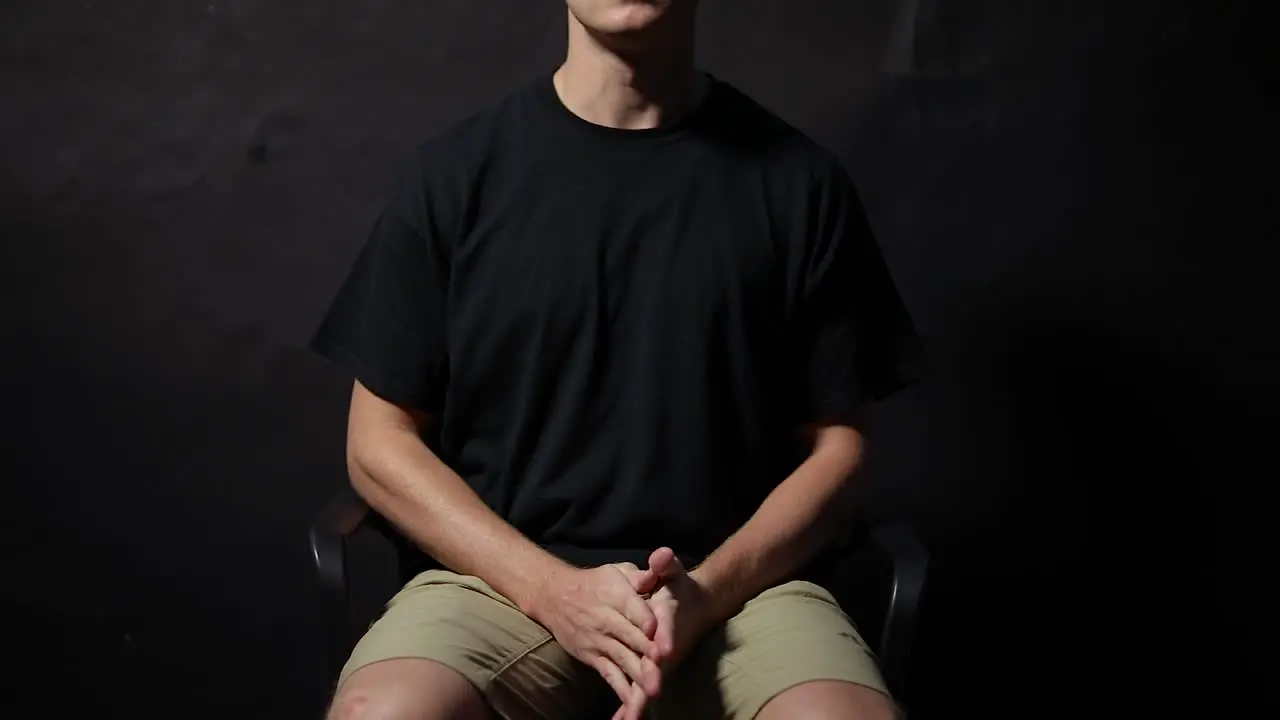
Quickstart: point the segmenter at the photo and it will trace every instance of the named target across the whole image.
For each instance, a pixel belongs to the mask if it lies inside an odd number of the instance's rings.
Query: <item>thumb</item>
[[[661,577],[651,569],[641,570],[632,563],[624,563],[614,566],[620,571],[636,593],[642,595],[647,595],[656,591],[661,585]]]
[[[675,578],[684,574],[685,570],[673,550],[667,547],[663,547],[654,551],[649,558],[649,570],[665,580]]]

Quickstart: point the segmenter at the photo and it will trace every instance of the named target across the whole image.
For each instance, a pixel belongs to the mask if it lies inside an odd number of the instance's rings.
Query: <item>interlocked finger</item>
[[[629,703],[632,693],[633,684],[623,671],[605,655],[597,655],[592,660],[590,664],[618,696],[624,707]]]

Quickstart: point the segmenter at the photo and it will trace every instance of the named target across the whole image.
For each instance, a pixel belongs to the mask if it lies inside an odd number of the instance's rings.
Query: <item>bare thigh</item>
[[[444,571],[430,571],[415,578],[391,600],[385,613],[358,643],[341,674],[333,711],[337,718],[482,718],[487,711],[507,720],[583,717],[607,705],[610,691],[597,674],[568,655],[543,627],[520,612],[516,606],[479,579]],[[385,702],[387,714],[336,714],[348,707],[380,708]],[[401,706],[411,715],[399,715]]]

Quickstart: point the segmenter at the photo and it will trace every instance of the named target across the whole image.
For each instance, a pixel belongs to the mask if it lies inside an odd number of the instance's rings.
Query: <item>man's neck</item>
[[[669,124],[690,111],[697,104],[703,84],[694,64],[692,31],[665,37],[653,47],[633,52],[619,53],[603,45],[570,15],[567,58],[553,78],[556,91],[564,105],[575,114],[592,123],[620,129],[647,129]]]

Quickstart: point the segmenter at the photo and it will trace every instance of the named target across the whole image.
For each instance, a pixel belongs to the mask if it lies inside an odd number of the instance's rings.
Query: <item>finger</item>
[[[629,720],[633,714],[631,705],[628,703],[623,703],[614,714],[612,720]],[[643,713],[643,707],[640,712]]]
[[[650,569],[638,571],[637,575],[633,576],[631,579],[632,586],[639,595],[649,595],[658,590],[662,585],[662,576]]]
[[[602,655],[597,655],[590,664],[618,696],[624,709],[630,700],[632,694],[633,684],[622,670],[608,658]]]
[[[623,575],[636,593],[643,595],[647,595],[657,590],[661,584],[661,577],[652,570],[642,570],[632,563],[620,563],[614,565]]]
[[[640,660],[640,656],[612,638],[604,636],[597,639],[596,649],[615,665],[620,668],[630,681],[641,681],[644,677],[644,668]]]
[[[654,635],[657,625],[657,619],[654,611],[644,599],[637,595],[631,595],[624,603],[619,611],[625,619],[641,632],[646,639],[651,639]]]
[[[607,609],[603,629],[606,635],[621,642],[640,655],[654,657],[657,652],[656,646],[651,638],[657,627],[657,619],[650,605],[637,597],[633,599],[644,605],[643,609],[637,608],[629,612],[634,615],[645,625],[643,629],[627,615],[615,610]],[[628,601],[626,607],[633,606],[632,601]]]
[[[600,641],[598,648],[603,654],[626,674],[630,679],[641,687],[645,693],[656,696],[660,689],[660,673],[652,662],[642,662],[642,657],[612,638],[603,637]]]
[[[626,562],[624,563],[614,563],[613,567],[620,571],[625,576],[629,579],[637,574],[644,572],[633,563]]]
[[[638,686],[633,684],[629,689],[630,695],[629,700],[623,703],[613,715],[611,720],[639,720],[643,717],[648,698],[644,691]]]
[[[621,708],[627,720],[642,720],[649,696],[639,685],[633,685],[631,691],[630,702],[626,704]]]
[[[646,657],[641,659],[642,671],[647,677],[652,677],[654,684],[654,691],[646,694],[649,697],[655,697],[661,692],[662,678],[661,668],[655,660]],[[641,690],[645,689],[641,686]]]
[[[686,571],[671,548],[663,547],[654,551],[649,558],[649,569],[659,575],[664,579],[669,579],[683,575]]]
[[[660,661],[670,657],[674,650],[674,629],[675,619],[673,606],[668,602],[655,602],[652,608],[657,621],[657,627],[653,639]]]

